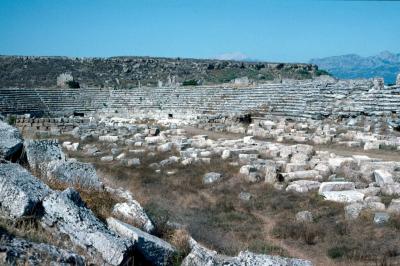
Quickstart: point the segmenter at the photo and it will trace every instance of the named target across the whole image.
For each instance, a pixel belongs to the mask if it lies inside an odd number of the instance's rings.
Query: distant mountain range
[[[400,53],[396,54],[386,51],[374,56],[363,57],[356,54],[352,54],[322,58],[310,60],[310,63],[318,65],[319,68],[327,71],[336,77],[345,79],[354,78],[363,78],[382,77],[385,79],[385,83],[390,84],[395,84],[396,76],[400,71]]]

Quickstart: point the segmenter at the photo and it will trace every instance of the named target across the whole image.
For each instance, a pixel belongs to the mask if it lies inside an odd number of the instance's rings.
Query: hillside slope
[[[30,87],[34,86],[45,87],[55,86],[57,77],[62,73],[71,73],[77,82],[85,86],[98,86],[127,88],[142,85],[155,86],[160,81],[166,84],[173,82],[180,83],[191,80],[201,84],[213,84],[227,82],[233,79],[246,76],[251,80],[271,80],[281,78],[306,79],[319,74],[317,67],[310,64],[289,64],[254,62],[224,61],[219,60],[167,58],[135,57],[91,58],[45,57],[0,56],[0,87]]]

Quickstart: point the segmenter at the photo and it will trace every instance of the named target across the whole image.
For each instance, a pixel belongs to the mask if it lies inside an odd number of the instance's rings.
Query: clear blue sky
[[[172,57],[212,58],[225,53],[242,53],[251,58],[273,61],[290,61],[304,62],[311,58],[352,53],[363,55],[373,55],[385,50],[400,53],[400,1],[310,1],[294,0],[290,1],[246,0],[136,0],[0,0],[0,54],[15,55],[62,55],[83,57],[127,55],[142,55]]]

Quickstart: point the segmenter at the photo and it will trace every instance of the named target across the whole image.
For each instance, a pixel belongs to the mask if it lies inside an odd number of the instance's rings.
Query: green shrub
[[[9,125],[15,125],[16,123],[16,117],[14,116],[9,116],[8,119],[8,121],[7,121]]]
[[[190,80],[186,80],[183,82],[183,86],[194,86],[198,85],[198,82],[196,80],[192,79]]]
[[[344,257],[348,252],[350,250],[345,246],[336,246],[329,249],[328,248],[327,254],[330,258],[335,259]]]
[[[324,70],[317,70],[315,73],[316,76],[327,75],[331,76],[330,75],[330,73]]]
[[[80,84],[76,81],[68,81],[67,84],[69,88],[80,88]]]

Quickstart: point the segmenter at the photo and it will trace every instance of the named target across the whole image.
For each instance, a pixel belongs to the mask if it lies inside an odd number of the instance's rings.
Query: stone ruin
[[[69,82],[74,81],[74,80],[73,76],[69,73],[64,73],[60,74],[57,78],[57,86],[60,87],[67,87],[68,83]]]
[[[10,219],[14,219],[33,215],[47,231],[56,236],[61,232],[74,246],[84,250],[84,255],[78,255],[76,247],[71,250],[50,245],[23,244],[27,240],[9,237],[2,248],[8,250],[7,259],[16,262],[32,253],[46,252],[52,260],[68,261],[80,266],[90,262],[122,266],[136,256],[153,265],[167,265],[177,253],[176,247],[155,235],[156,226],[129,190],[109,186],[98,176],[94,165],[66,156],[65,152],[80,152],[103,163],[115,162],[133,168],[143,164],[138,155],[176,150],[176,154],[151,165],[156,173],[171,165],[189,166],[196,164],[210,164],[213,158],[220,158],[239,168],[238,175],[249,184],[268,183],[277,190],[303,194],[316,193],[325,200],[342,204],[346,219],[350,221],[357,219],[363,211],[372,212],[375,224],[386,224],[392,215],[400,214],[400,161],[394,157],[400,154],[400,74],[395,85],[386,87],[382,79],[342,80],[321,77],[310,80],[285,80],[275,83],[249,83],[248,78],[221,85],[183,87],[178,85],[172,77],[166,86],[140,87],[125,90],[94,87],[56,90],[52,87],[0,88],[0,110],[7,118],[14,117],[17,130],[0,121],[0,194],[2,213]],[[236,256],[224,256],[203,246],[190,237],[190,250],[181,265],[312,265],[312,261],[257,254],[243,250]],[[74,186],[84,187],[116,194],[123,198],[123,202],[118,203],[113,207],[112,216],[101,222],[85,204]],[[206,135],[188,135],[185,127],[236,135],[228,138],[211,139]],[[224,173],[208,172],[202,178],[203,185],[210,186],[224,181]],[[310,223],[313,219],[313,213],[300,209],[295,220]],[[49,184],[55,180],[71,186],[63,191],[50,188]],[[25,155],[29,171],[21,166],[17,155]],[[67,135],[73,137],[72,141],[43,140]],[[57,85],[73,80],[72,76],[64,75],[57,81]],[[240,200],[249,201],[253,195],[243,191],[239,195]],[[374,156],[377,151],[391,155],[391,159]],[[41,263],[40,256],[32,256],[28,261]],[[347,149],[355,154],[340,155],[340,149]],[[382,201],[382,197],[392,197],[387,207]],[[96,143],[110,144],[111,150],[106,150]],[[156,121],[158,126],[147,124],[149,120]],[[121,150],[121,145],[129,148],[128,152]],[[19,253],[17,257],[10,256],[13,251]],[[333,151],[325,147],[338,147]],[[35,212],[38,205],[41,213]],[[90,140],[89,144],[80,144]]]

